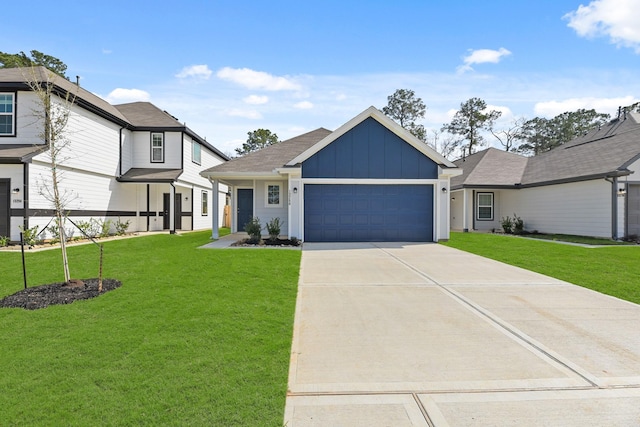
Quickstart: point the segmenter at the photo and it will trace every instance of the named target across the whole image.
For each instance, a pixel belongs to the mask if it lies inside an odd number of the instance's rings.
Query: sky
[[[11,2],[4,6],[3,34],[0,51],[11,53],[34,50],[62,59],[72,82],[79,75],[81,86],[115,104],[146,100],[170,113],[223,152],[230,154],[247,139],[247,133],[264,127],[284,140],[321,127],[334,130],[372,105],[381,109],[396,89],[410,89],[427,105],[423,124],[431,133],[450,121],[462,102],[477,96],[502,115],[495,129],[507,128],[516,118],[552,117],[563,112],[585,108],[615,115],[617,108],[640,100],[640,0],[540,0],[534,1],[504,0],[400,0],[248,1],[242,0],[124,1],[92,2],[71,0],[52,7],[51,1],[33,0],[27,3]],[[497,139],[488,143],[499,147]]]

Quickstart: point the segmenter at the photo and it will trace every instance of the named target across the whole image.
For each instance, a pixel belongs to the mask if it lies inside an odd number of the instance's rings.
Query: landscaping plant
[[[274,217],[276,218],[272,218],[266,225],[266,228],[269,235],[270,240],[274,241],[277,240],[281,232],[281,225],[282,227],[281,221],[279,217]]]
[[[244,226],[244,230],[249,236],[249,242],[253,244],[259,243],[261,239],[261,233],[262,227],[259,218],[253,216],[250,221]]]

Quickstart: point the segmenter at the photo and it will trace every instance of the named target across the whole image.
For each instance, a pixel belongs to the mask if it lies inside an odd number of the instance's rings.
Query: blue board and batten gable
[[[373,118],[369,117],[339,137],[334,141],[307,159],[302,162],[302,178],[345,178],[368,179],[438,179],[438,164],[377,121]]]

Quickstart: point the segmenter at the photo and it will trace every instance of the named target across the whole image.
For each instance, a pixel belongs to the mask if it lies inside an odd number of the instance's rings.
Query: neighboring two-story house
[[[75,84],[40,67],[33,69],[0,69],[0,236],[7,236],[14,241],[19,240],[20,227],[45,229],[53,217],[52,202],[46,194],[50,181],[50,157],[43,136],[44,122],[33,112],[38,110],[39,100],[27,83],[34,80],[53,82],[53,93],[62,98],[69,92],[74,100],[64,135],[70,142],[60,155],[61,190],[66,201],[65,209],[73,222],[93,220],[129,221],[129,231],[191,230],[210,228],[214,217],[222,224],[227,190],[224,186],[214,195],[210,183],[200,175],[201,171],[227,161],[228,157],[168,113],[147,102],[113,105]],[[219,206],[220,212],[214,216],[211,211],[213,206]],[[41,237],[51,237],[47,230]]]

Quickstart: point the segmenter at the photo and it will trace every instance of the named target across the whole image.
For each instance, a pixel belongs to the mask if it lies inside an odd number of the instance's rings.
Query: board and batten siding
[[[503,192],[501,199],[501,211],[515,213],[523,219],[526,230],[547,233],[557,233],[607,238],[611,238],[611,183],[603,180],[596,180],[528,188]]]
[[[438,168],[437,164],[374,119],[368,118],[302,163],[302,178],[338,178],[401,179],[438,179]]]

